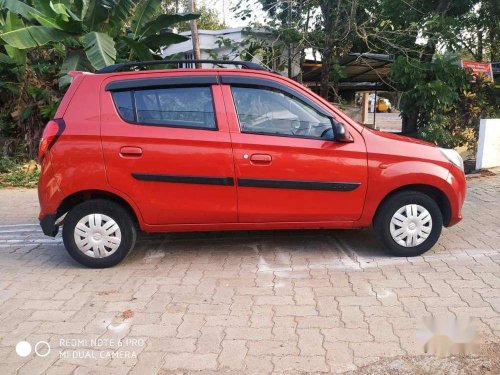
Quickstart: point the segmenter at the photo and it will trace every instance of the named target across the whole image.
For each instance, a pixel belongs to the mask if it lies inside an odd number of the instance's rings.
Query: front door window
[[[300,137],[317,139],[326,138],[328,131],[332,129],[332,123],[330,118],[321,114],[303,102],[281,91],[275,89],[267,88],[232,87],[232,92],[242,133],[265,134],[270,135]]]

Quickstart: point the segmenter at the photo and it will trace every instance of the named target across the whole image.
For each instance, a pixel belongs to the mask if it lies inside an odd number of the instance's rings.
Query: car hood
[[[363,133],[368,154],[373,158],[377,154],[384,162],[399,161],[408,161],[415,160],[435,162],[447,167],[451,164],[442,153],[438,147],[434,144],[410,137],[401,136],[394,134],[366,129]]]
[[[437,146],[429,142],[418,139],[405,136],[398,135],[393,133],[379,131],[368,128],[366,128],[365,131],[368,131],[377,136],[382,137],[387,139],[391,139],[400,141],[405,142],[422,145],[434,147],[438,147]]]

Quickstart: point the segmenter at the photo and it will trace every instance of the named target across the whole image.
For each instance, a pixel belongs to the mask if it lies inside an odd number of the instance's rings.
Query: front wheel
[[[84,202],[71,209],[64,220],[63,231],[63,238],[64,244],[71,257],[84,266],[95,268],[105,268],[114,266],[123,260],[135,245],[136,237],[136,228],[129,213],[119,204],[103,199],[97,199]]]
[[[385,201],[381,205],[374,220],[374,227],[375,233],[379,239],[385,246],[389,253],[396,256],[408,257],[421,255],[433,247],[438,240],[440,236],[443,224],[442,214],[436,202],[428,196],[422,193],[415,191],[407,191],[397,193],[390,197]]]

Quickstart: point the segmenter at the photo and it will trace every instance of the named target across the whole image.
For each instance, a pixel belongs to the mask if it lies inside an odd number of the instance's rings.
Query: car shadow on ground
[[[189,259],[195,254],[201,256],[208,252],[215,254],[219,252],[227,256],[242,256],[263,255],[276,258],[278,253],[281,258],[285,252],[291,256],[324,257],[326,262],[334,258],[339,259],[346,256],[355,261],[359,258],[375,259],[388,257],[382,246],[369,230],[280,230],[278,231],[240,231],[155,234],[139,234],[136,247],[129,257],[130,261],[137,261],[141,258],[145,259],[157,256],[162,252],[181,257],[183,252],[189,253]]]
[[[167,262],[173,257],[179,263],[196,262],[200,259],[209,257],[214,261],[230,263],[244,257],[258,266],[263,263],[276,264],[291,263],[291,259],[302,264],[308,263],[317,266],[338,262],[342,259],[348,259],[352,262],[360,263],[360,259],[367,262],[388,257],[370,230],[275,230],[273,231],[237,231],[215,232],[195,232],[160,234],[139,233],[135,247],[129,256],[119,265],[115,267],[138,268],[144,263]],[[77,264],[65,251],[60,232],[53,241],[37,245],[28,241],[20,246],[2,249],[3,256],[7,263],[3,266],[14,266],[20,262],[29,267],[58,268],[86,268]]]

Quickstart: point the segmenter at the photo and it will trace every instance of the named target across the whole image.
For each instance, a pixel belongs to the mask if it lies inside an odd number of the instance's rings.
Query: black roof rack
[[[121,63],[108,66],[103,68],[96,71],[96,73],[100,74],[117,72],[125,70],[131,68],[137,68],[149,66],[160,65],[177,65],[177,69],[182,64],[194,64],[201,63],[199,64],[207,63],[215,65],[231,65],[240,66],[246,69],[258,70],[263,71],[269,71],[268,69],[256,63],[245,61],[237,61],[215,60],[153,60],[155,61],[135,62]]]

